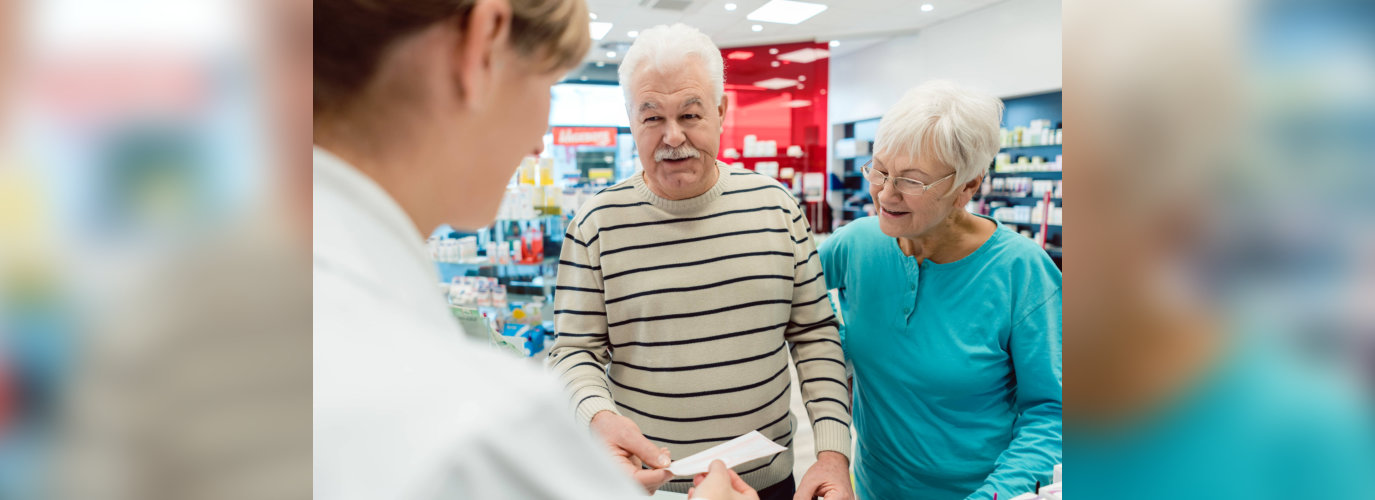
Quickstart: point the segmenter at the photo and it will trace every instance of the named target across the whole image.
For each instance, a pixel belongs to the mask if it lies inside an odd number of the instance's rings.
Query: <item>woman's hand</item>
[[[715,460],[710,464],[708,473],[694,476],[694,487],[689,490],[688,494],[689,498],[699,498],[705,500],[759,500],[759,495],[732,470],[726,467],[722,460]]]

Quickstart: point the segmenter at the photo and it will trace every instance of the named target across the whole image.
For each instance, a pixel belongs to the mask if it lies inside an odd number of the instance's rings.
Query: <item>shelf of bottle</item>
[[[1062,147],[1062,144],[1040,144],[1038,145],[1020,145],[1004,146],[1000,148],[1000,151],[1014,150],[1019,149],[1046,148],[1058,148]]]
[[[1000,222],[1005,225],[1029,228],[1035,232],[1040,230],[1041,224],[1040,222],[1031,223],[1033,222],[1009,221],[1001,220]],[[1047,224],[1047,232],[1051,235],[1062,233],[1062,224]]]
[[[1015,204],[1023,204],[1034,205],[1044,199],[1042,197],[1034,196],[1018,196],[1006,194],[988,194],[982,198],[989,201],[1006,201]],[[1053,196],[1050,200],[1058,206],[1062,206],[1062,198]]]
[[[1047,179],[1054,180],[1062,179],[1062,170],[1031,170],[1029,171],[994,171],[989,174],[993,177],[1025,177],[1038,180],[1043,180]]]

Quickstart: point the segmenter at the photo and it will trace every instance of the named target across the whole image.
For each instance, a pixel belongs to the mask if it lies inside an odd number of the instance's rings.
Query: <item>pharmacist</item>
[[[879,122],[872,162],[861,167],[881,214],[847,224],[819,248],[828,288],[840,290],[846,353],[853,369],[857,442],[855,474],[857,492],[862,499],[916,498],[963,499],[1011,498],[1050,483],[1050,474],[1061,455],[1061,273],[1038,245],[989,218],[964,211],[998,149],[1002,104],[998,99],[946,82],[929,82],[907,93]]]
[[[647,487],[682,492],[691,486],[692,478],[675,478],[664,469],[639,470],[631,456],[652,466],[666,462],[670,456],[682,458],[755,430],[789,450],[734,467],[738,474],[765,499],[822,496],[836,500],[852,498],[849,475],[850,415],[843,354],[807,221],[790,193],[772,178],[716,162],[726,103],[721,52],[701,31],[679,24],[642,30],[618,70],[644,172],[607,189],[591,199],[569,225],[559,265],[555,320],[558,339],[547,362],[567,383],[578,417],[605,437],[623,463]],[[794,426],[790,413],[789,350],[795,363],[816,441],[817,462],[794,484],[791,446]]]
[[[582,0],[463,0],[419,2],[347,0],[320,0],[315,3],[314,304],[314,492],[317,499],[498,498],[644,498],[639,487],[610,461],[585,430],[566,418],[564,397],[548,373],[466,340],[436,290],[437,271],[421,249],[423,229],[444,223],[471,229],[489,224],[520,156],[538,150],[548,113],[551,85],[581,60],[589,45],[587,9]],[[712,484],[728,486],[701,493],[722,500],[737,494],[719,475]]]

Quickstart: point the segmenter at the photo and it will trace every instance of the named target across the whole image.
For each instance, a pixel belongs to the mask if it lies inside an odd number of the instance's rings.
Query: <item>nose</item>
[[[878,188],[878,192],[874,195],[875,200],[887,200],[895,202],[900,201],[903,195],[895,189],[893,179],[889,178],[884,182],[882,186]]]
[[[666,127],[663,139],[664,144],[672,148],[676,148],[682,145],[686,138],[683,128],[675,122],[670,120]]]

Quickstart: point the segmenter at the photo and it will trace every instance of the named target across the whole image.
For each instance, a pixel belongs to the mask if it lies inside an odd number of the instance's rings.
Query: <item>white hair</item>
[[[633,107],[631,77],[643,66],[662,72],[671,72],[695,57],[699,64],[705,64],[710,87],[713,91],[716,105],[720,106],[724,93],[724,63],[719,49],[708,36],[697,29],[681,23],[676,23],[670,26],[660,25],[642,31],[626,53],[618,69],[619,83],[625,93],[627,108]]]
[[[930,81],[910,90],[881,118],[876,135],[874,149],[875,154],[892,155],[914,161],[919,157],[929,155],[938,162],[954,168],[955,174],[951,192],[970,181],[984,176],[1000,147],[1000,128],[1003,104],[998,98],[971,90],[949,81]]]

